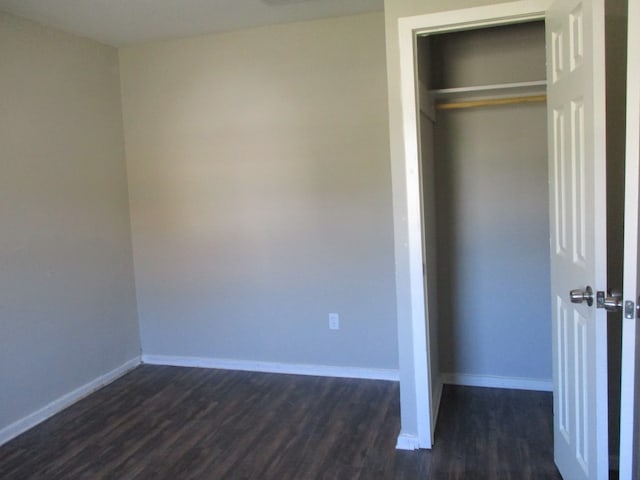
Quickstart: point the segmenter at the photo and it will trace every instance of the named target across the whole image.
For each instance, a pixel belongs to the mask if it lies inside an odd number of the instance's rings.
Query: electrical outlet
[[[329,328],[332,330],[337,330],[340,328],[339,315],[338,313],[329,313]]]

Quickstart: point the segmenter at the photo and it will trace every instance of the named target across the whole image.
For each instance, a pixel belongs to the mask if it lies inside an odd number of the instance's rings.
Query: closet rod
[[[474,100],[454,102],[450,102],[436,103],[435,108],[438,110],[444,110],[470,108],[489,106],[514,104],[527,103],[534,103],[545,102],[547,98],[546,95],[532,95],[528,96],[508,97],[499,98]]]

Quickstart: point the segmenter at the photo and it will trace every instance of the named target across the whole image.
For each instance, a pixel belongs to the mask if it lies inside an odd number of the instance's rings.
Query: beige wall
[[[5,14],[0,14],[0,167],[0,438],[4,428],[67,393],[112,370],[138,355],[140,349],[134,288],[120,102],[117,53],[115,49],[39,26]]]
[[[135,265],[143,348],[144,354],[372,368],[397,369],[391,193],[389,161],[383,17],[382,13],[276,26],[123,48],[120,56]],[[341,330],[329,331],[327,313],[340,313]]]

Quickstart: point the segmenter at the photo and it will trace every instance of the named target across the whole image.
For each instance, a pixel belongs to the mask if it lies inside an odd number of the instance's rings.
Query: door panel
[[[603,479],[608,477],[606,314],[585,302],[578,304],[570,302],[569,291],[575,289],[585,290],[588,285],[595,291],[606,289],[606,191],[604,75],[604,0],[556,0],[547,13],[548,102],[551,240],[551,288],[555,306],[553,310],[554,430],[555,461],[565,479]]]
[[[640,270],[638,250],[639,222],[638,213],[640,209],[639,195],[640,159],[640,60],[636,48],[640,43],[640,1],[630,1],[628,15],[627,105],[625,171],[624,266],[623,289],[623,297],[625,301],[637,302],[640,294]],[[622,348],[621,390],[620,443],[620,479],[640,478],[639,435],[640,422],[638,418],[638,410],[640,402],[640,373],[637,368],[640,351],[640,331],[637,327],[637,315],[633,314],[630,318],[623,318]]]

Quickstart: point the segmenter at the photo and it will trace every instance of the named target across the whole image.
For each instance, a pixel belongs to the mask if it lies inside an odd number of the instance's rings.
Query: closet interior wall
[[[476,108],[425,111],[421,116],[421,150],[427,301],[432,346],[438,344],[438,352],[430,352],[432,375],[438,372],[443,383],[506,385],[552,385],[549,259],[549,233],[546,104],[541,102]],[[418,68],[422,100],[426,90],[545,80],[545,54],[544,23],[530,23],[420,37],[418,41]]]
[[[420,114],[419,121],[420,130],[419,134],[421,151],[420,159],[422,202],[423,206],[422,211],[423,254],[425,282],[424,298],[426,299],[425,315],[428,351],[428,364],[433,377],[429,379],[430,384],[432,412],[432,426],[436,421],[439,401],[442,391],[442,384],[440,376],[438,341],[428,341],[438,338],[438,286],[437,269],[430,267],[437,265],[438,251],[437,245],[436,196],[435,160],[433,147],[434,141],[434,124],[427,114],[425,110],[419,109]],[[417,50],[418,74],[418,83],[423,91],[419,95],[427,95],[427,91],[432,88],[429,68],[423,68],[431,65],[431,58],[430,37],[420,37]]]

